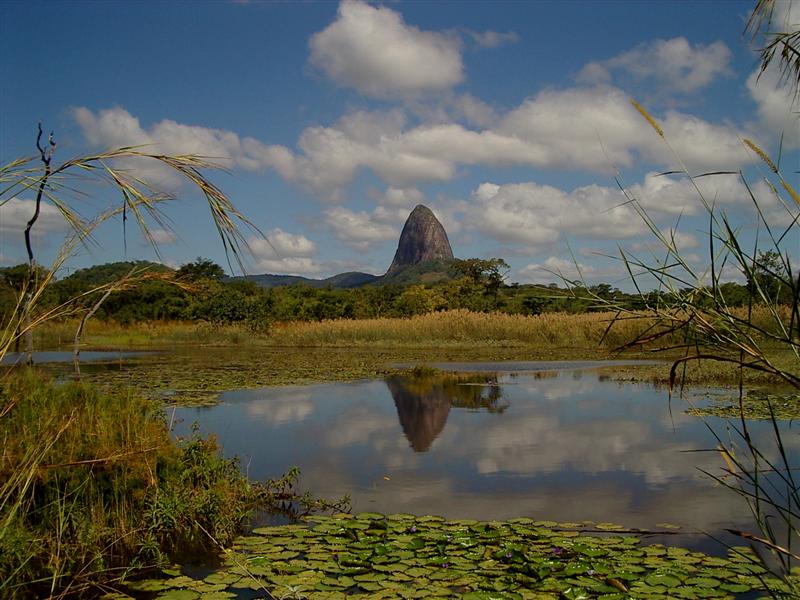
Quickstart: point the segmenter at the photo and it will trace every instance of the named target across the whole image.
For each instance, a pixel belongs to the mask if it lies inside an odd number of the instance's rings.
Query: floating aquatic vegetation
[[[81,369],[81,379],[114,389],[133,386],[140,393],[183,406],[202,406],[215,404],[222,391],[280,385],[298,385],[321,382],[379,378],[402,371],[390,365],[403,362],[462,361],[495,361],[531,359],[530,352],[491,348],[471,350],[415,349],[352,349],[333,351],[329,348],[271,348],[255,347],[215,348],[204,347],[199,349],[176,348],[150,353],[127,360],[88,364]],[[50,364],[39,367],[60,377],[68,378],[72,376],[71,365]]]
[[[745,547],[732,548],[727,558],[715,557],[677,547],[641,544],[641,532],[608,523],[555,523],[524,518],[502,521],[446,520],[435,516],[362,514],[311,517],[309,523],[259,528],[239,539],[225,556],[222,568],[201,579],[194,579],[172,569],[161,578],[129,583],[131,593],[151,592],[159,599],[232,598],[245,591],[266,597],[329,600],[353,596],[376,598],[429,598],[460,597],[468,600],[601,598],[608,600],[631,598],[728,598],[751,590],[780,589],[781,582],[769,578],[753,552]]]
[[[800,394],[793,393],[785,394],[778,394],[758,392],[749,392],[740,407],[738,398],[729,396],[724,398],[714,398],[709,406],[690,408],[688,412],[696,416],[712,416],[733,419],[741,418],[743,412],[744,418],[752,420],[769,420],[773,417],[777,420],[790,420],[800,418]]]

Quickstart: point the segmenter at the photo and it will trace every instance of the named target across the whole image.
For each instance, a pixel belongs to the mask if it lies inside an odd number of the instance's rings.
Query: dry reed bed
[[[500,347],[571,348],[590,348],[616,349],[624,346],[646,332],[651,332],[654,320],[646,314],[629,314],[622,318],[612,311],[577,314],[563,313],[547,313],[535,316],[513,315],[502,313],[478,313],[461,309],[427,314],[406,318],[382,318],[355,320],[342,319],[317,322],[297,321],[272,324],[269,332],[257,333],[239,325],[216,326],[203,322],[146,322],[129,325],[97,320],[90,321],[83,339],[84,347],[124,347],[171,345],[257,345],[303,347],[364,347],[474,347],[478,345]],[[71,345],[77,321],[50,322],[37,332],[37,347],[62,347]],[[755,308],[751,318],[766,329],[774,329],[767,309]],[[733,311],[738,318],[747,318],[747,309]],[[669,345],[681,340],[665,338],[659,343]]]
[[[382,318],[359,320],[336,320],[317,322],[293,322],[276,325],[269,336],[270,344],[291,346],[351,346],[374,345],[430,347],[440,345],[456,346],[470,344],[509,346],[584,347],[595,347],[602,342],[608,348],[621,345],[643,331],[648,324],[640,320],[618,321],[603,341],[603,336],[616,313],[569,314],[551,313],[534,316],[512,315],[501,313],[477,313],[464,310],[453,311],[430,313],[409,318]]]

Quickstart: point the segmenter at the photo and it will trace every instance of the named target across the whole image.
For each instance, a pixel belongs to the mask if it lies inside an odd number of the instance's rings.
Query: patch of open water
[[[722,535],[725,528],[751,528],[750,511],[741,499],[700,471],[723,475],[725,465],[708,426],[725,438],[734,436],[727,421],[711,417],[705,420],[686,414],[687,401],[669,397],[666,390],[652,385],[615,382],[588,368],[576,368],[574,364],[565,370],[516,370],[505,365],[481,372],[446,374],[413,378],[398,376],[377,380],[224,392],[217,406],[175,409],[176,435],[187,436],[194,421],[203,433],[215,433],[228,456],[239,455],[243,468],[253,480],[274,477],[297,465],[301,470],[301,487],[323,497],[336,498],[350,493],[354,511],[402,512],[484,520],[529,517],[558,521],[614,522],[629,527],[659,530],[664,523],[679,525],[682,532]],[[705,536],[656,539],[708,551],[717,551]],[[754,422],[749,433],[768,453],[772,436],[769,424]],[[797,457],[796,436],[786,436],[790,452]],[[695,402],[704,403],[703,394],[694,393]]]
[[[149,355],[154,353],[147,351],[81,351],[80,356],[81,363],[88,362],[98,362],[119,361]],[[33,364],[66,363],[71,363],[73,360],[73,353],[68,351],[41,351],[32,353]],[[23,352],[9,352],[4,355],[0,364],[5,365],[12,365],[24,363],[27,359],[27,353]]]

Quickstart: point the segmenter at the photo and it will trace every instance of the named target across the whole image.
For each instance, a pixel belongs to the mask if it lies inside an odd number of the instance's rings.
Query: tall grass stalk
[[[711,475],[716,481],[737,493],[749,504],[759,533],[738,531],[732,532],[756,546],[768,565],[783,577],[790,592],[800,595],[800,584],[790,575],[799,558],[796,546],[800,536],[800,481],[796,478],[797,454],[786,445],[782,429],[772,412],[773,444],[770,448],[754,445],[745,416],[744,373],[759,372],[800,390],[800,274],[791,262],[796,258],[786,246],[800,234],[800,197],[781,172],[779,164],[751,140],[744,139],[743,146],[757,155],[769,169],[764,178],[777,204],[785,211],[789,225],[777,227],[765,216],[764,199],[757,198],[743,173],[737,172],[752,208],[758,235],[753,248],[747,248],[741,233],[698,187],[699,178],[732,175],[728,173],[691,174],[674,150],[682,174],[692,185],[707,217],[708,268],[699,271],[679,250],[672,235],[664,234],[638,199],[619,182],[621,189],[657,242],[662,255],[641,259],[620,248],[620,259],[638,290],[645,278],[656,283],[659,294],[640,294],[647,305],[647,311],[632,311],[623,304],[591,295],[592,300],[617,312],[612,332],[619,325],[630,331],[630,321],[643,319],[647,324],[638,335],[630,336],[623,348],[646,344],[682,354],[673,360],[669,376],[670,388],[680,382],[687,364],[713,362],[733,365],[739,372],[739,418],[728,426],[733,435],[730,439],[711,428],[725,461],[722,476]],[[732,308],[726,301],[722,279],[732,271],[739,271],[748,280],[749,304],[744,310]],[[672,152],[665,132],[640,104],[633,103]]]
[[[53,596],[79,591],[122,576],[137,567],[162,562],[170,552],[187,545],[208,550],[198,525],[228,544],[262,492],[241,474],[236,463],[222,459],[213,440],[191,439],[178,447],[171,439],[160,406],[128,392],[101,394],[81,383],[58,386],[43,383],[37,373],[21,373],[3,385],[4,396],[21,398],[14,410],[0,421],[0,434],[4,443],[0,472],[0,597]]]
[[[81,590],[145,562],[159,560],[176,542],[193,537],[199,524],[221,540],[230,540],[246,512],[243,503],[253,494],[235,464],[220,459],[214,441],[195,440],[180,449],[171,440],[158,407],[129,396],[100,396],[86,387],[57,388],[45,385],[30,373],[0,382],[0,434],[3,443],[0,464],[0,590],[3,597],[60,595]],[[119,167],[120,161],[148,161],[179,175],[203,196],[227,256],[242,266],[241,253],[247,246],[241,227],[260,232],[202,172],[218,166],[195,155],[167,156],[129,147],[76,157],[55,165],[53,161],[56,146],[52,132],[43,148],[41,124],[35,141],[39,156],[18,159],[0,166],[0,206],[28,192],[35,195],[35,210],[24,231],[29,266],[14,308],[0,336],[0,361],[21,339],[32,340],[32,333],[46,323],[83,314],[75,333],[76,347],[88,318],[108,292],[134,282],[134,273],[123,281],[100,286],[53,308],[42,308],[42,297],[58,272],[79,246],[92,245],[96,229],[121,216],[125,244],[127,223],[130,218],[159,254],[150,226],[168,227],[161,208],[174,197],[154,189],[134,174]],[[72,229],[48,271],[39,268],[31,241],[42,202],[50,202]],[[117,202],[85,220],[74,206],[85,194],[81,190],[94,183],[109,185],[118,195]],[[26,343],[26,352],[33,352],[33,343]]]

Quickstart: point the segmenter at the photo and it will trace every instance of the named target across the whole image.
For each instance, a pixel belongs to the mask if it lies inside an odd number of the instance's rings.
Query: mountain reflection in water
[[[354,510],[442,515],[448,518],[503,519],[523,516],[558,521],[617,522],[629,527],[651,528],[662,522],[676,523],[686,530],[719,533],[725,528],[750,528],[749,510],[739,497],[710,480],[700,470],[720,475],[725,465],[717,452],[697,452],[715,448],[717,443],[702,420],[685,413],[686,403],[673,398],[671,414],[667,391],[650,385],[606,381],[591,369],[542,372],[460,374],[243,390],[225,393],[216,407],[176,409],[177,435],[189,435],[191,423],[197,421],[202,432],[215,433],[228,456],[240,456],[242,467],[253,480],[277,476],[292,466],[300,467],[302,488],[332,499],[351,493]],[[748,429],[758,445],[770,451],[770,425],[753,422]],[[787,452],[798,453],[798,435],[786,435]],[[710,417],[708,422],[725,436],[725,421]]]
[[[395,376],[387,378],[386,383],[396,406],[399,420],[404,433],[415,452],[426,452],[445,426],[451,406],[476,410],[483,408],[490,412],[502,412],[509,406],[499,402],[503,394],[496,374],[444,374],[413,377]]]

